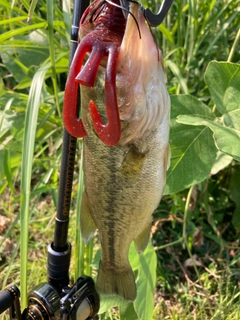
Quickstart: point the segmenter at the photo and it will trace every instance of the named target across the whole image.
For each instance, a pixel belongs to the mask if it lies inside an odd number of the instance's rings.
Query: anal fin
[[[83,194],[82,201],[80,216],[80,222],[81,234],[83,239],[86,245],[88,243],[96,229],[96,226],[92,217],[90,211],[87,198],[85,191]]]
[[[134,239],[134,244],[136,249],[138,253],[142,253],[146,248],[148,244],[150,235],[151,227],[151,222],[149,222],[145,227],[141,233]]]

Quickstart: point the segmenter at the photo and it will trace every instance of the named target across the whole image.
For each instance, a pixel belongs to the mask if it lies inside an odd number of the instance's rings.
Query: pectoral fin
[[[80,216],[80,225],[82,237],[86,245],[86,243],[90,240],[94,233],[96,229],[96,226],[90,212],[87,197],[85,191],[83,194],[81,209]]]
[[[142,253],[144,251],[148,244],[151,228],[151,222],[147,224],[143,231],[139,234],[137,238],[134,239],[134,241],[135,247],[138,252],[138,253]]]
[[[164,157],[164,164],[165,172],[169,169],[170,165],[171,152],[170,147],[169,145],[166,149]]]

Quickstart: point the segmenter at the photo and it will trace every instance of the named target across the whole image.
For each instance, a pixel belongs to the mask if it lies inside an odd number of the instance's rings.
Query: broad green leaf
[[[215,162],[211,170],[211,175],[215,175],[216,174],[221,170],[222,170],[226,167],[232,162],[233,158],[230,156],[226,154],[221,152],[222,151],[218,151],[217,154]]]
[[[233,113],[232,117],[237,119],[240,115],[239,111],[240,107],[240,65],[226,62],[218,62],[214,61],[209,63],[208,67],[205,74],[205,81],[208,86],[210,92],[213,100],[217,107],[219,111],[223,114],[229,113],[229,117],[225,115],[225,121],[227,122],[232,121],[228,118],[231,117],[231,113],[238,109],[237,114]],[[239,127],[240,125],[238,120]],[[236,121],[233,122],[236,123]]]
[[[171,120],[175,120],[179,114],[189,114],[197,116],[200,116],[207,119],[214,119],[215,117],[210,108],[193,96],[189,95],[172,95],[171,98]],[[179,125],[176,122],[175,125]]]
[[[120,297],[119,296],[115,296],[101,295],[100,302],[100,309],[98,313],[101,314],[108,311],[109,309],[114,307],[121,306],[121,304],[124,304],[125,306],[125,301]]]
[[[176,118],[181,114],[197,115],[207,119],[213,119],[214,116],[208,107],[192,96],[186,95],[181,95],[177,96],[171,96],[171,128],[170,135],[171,157],[171,162],[170,167],[167,173],[167,180],[164,192],[166,194],[172,194],[184,189],[192,185],[200,182],[207,178],[210,172],[216,157],[216,149],[211,131],[208,128],[200,126],[196,127],[188,126],[176,122]]]
[[[124,301],[123,299],[117,296],[111,296],[101,295],[101,304],[99,314],[103,313],[107,311],[113,307],[120,307],[121,320],[127,319],[125,320],[131,319],[135,320],[139,319],[144,320],[148,320],[152,318],[154,307],[154,302],[153,298],[154,290],[156,283],[156,268],[157,260],[155,251],[150,242],[146,249],[143,253],[139,255],[136,250],[133,242],[130,247],[129,254],[129,259],[131,266],[134,271],[138,271],[138,275],[136,280],[137,292],[137,296],[136,300],[132,303]],[[94,258],[93,265],[97,268],[100,258],[100,254],[101,250],[98,250]]]
[[[189,115],[180,115],[177,120],[180,123],[188,125],[199,126],[199,125],[208,127],[212,130],[214,134],[214,138],[217,148],[221,151],[229,155],[235,159],[235,160],[240,161],[240,131],[227,127],[225,127],[219,123],[193,116]]]
[[[154,298],[153,300],[154,289],[156,285],[156,275],[157,259],[156,254],[152,246],[151,247],[150,243],[145,252],[139,258],[140,262],[139,275],[137,281],[137,297],[134,303],[135,310],[137,314],[141,320],[147,320],[152,318],[154,307]]]
[[[124,303],[121,304],[120,311],[120,319],[123,320],[129,320],[129,319],[133,320],[137,320],[139,319],[138,315],[137,315],[135,310],[134,305],[133,303],[127,303],[127,301],[124,305]]]
[[[231,128],[236,129],[239,133],[240,129],[240,104],[239,105],[239,108],[232,111],[228,113],[223,116],[224,125]],[[240,96],[239,94],[239,103],[240,103]],[[240,89],[239,92],[240,93]],[[240,86],[240,83],[239,84]]]

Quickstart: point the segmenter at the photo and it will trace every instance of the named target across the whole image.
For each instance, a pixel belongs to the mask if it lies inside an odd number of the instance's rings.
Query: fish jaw
[[[127,23],[119,54],[118,64],[117,85],[119,95],[118,102],[120,115],[120,119],[128,123],[127,128],[122,134],[121,145],[129,143],[134,143],[143,140],[163,122],[163,118],[169,113],[170,103],[169,95],[166,89],[163,63],[161,51],[159,50],[147,25],[144,18],[143,12],[140,6],[134,3],[130,3],[130,8],[132,15],[128,16]],[[137,24],[133,18],[132,14],[136,18]],[[166,126],[166,132],[169,130]]]

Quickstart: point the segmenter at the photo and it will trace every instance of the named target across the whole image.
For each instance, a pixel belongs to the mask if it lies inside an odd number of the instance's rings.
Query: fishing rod
[[[71,244],[67,241],[68,233],[69,214],[71,199],[74,165],[76,150],[76,138],[70,135],[64,127],[61,164],[59,184],[58,203],[57,212],[55,220],[54,239],[52,243],[48,245],[47,274],[48,281],[44,283],[39,284],[28,293],[28,305],[21,315],[20,300],[20,291],[15,285],[0,292],[0,314],[9,309],[9,313],[10,319],[23,320],[51,320],[55,319],[72,320],[79,320],[92,319],[98,313],[99,307],[99,296],[95,289],[95,285],[92,278],[84,275],[78,278],[72,287],[69,286],[69,268],[71,256]],[[75,0],[74,3],[71,36],[70,65],[73,59],[78,44],[78,35],[80,19],[89,4],[89,0]],[[77,110],[79,113],[80,105],[80,95],[77,104]]]

